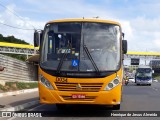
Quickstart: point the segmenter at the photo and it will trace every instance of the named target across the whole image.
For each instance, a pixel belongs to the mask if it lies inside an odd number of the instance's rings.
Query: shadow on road
[[[111,117],[111,115],[113,112],[111,108],[111,107],[92,105],[68,105],[65,109],[61,110],[57,110],[55,107],[55,106],[51,106],[53,107],[52,109],[50,105],[50,109],[49,107],[50,110],[53,109],[53,111],[48,111],[42,112],[42,115],[45,117],[53,116],[58,117]]]

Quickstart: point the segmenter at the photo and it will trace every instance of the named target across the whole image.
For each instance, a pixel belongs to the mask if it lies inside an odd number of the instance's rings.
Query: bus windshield
[[[149,68],[141,68],[137,69],[137,78],[142,79],[148,79],[146,78],[150,79],[152,76],[152,70]]]
[[[43,39],[42,48],[41,47],[42,52],[40,62],[40,66],[43,68],[51,70],[67,72],[94,72],[115,71],[119,69],[120,67],[120,37],[121,33],[119,25],[103,23],[83,22],[65,22],[67,23],[59,22],[61,23],[57,23],[47,24],[45,28]]]

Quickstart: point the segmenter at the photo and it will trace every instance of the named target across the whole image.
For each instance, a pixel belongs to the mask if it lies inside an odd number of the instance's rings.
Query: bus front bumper
[[[137,80],[136,83],[139,84],[151,84],[153,82],[149,80],[150,81],[142,80]]]
[[[116,105],[120,104],[121,100],[121,86],[119,85],[115,88],[109,91],[90,92],[89,92],[65,91],[50,90],[46,88],[42,85],[39,86],[40,103],[49,104],[89,104],[106,105]]]

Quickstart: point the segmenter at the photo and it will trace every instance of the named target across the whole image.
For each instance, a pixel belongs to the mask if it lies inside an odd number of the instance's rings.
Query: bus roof
[[[121,26],[120,23],[119,23],[115,21],[108,20],[96,19],[80,18],[76,18],[78,19],[73,18],[75,19],[67,19],[53,20],[48,22],[47,24],[58,22],[94,22],[105,23],[116,24],[120,26]]]

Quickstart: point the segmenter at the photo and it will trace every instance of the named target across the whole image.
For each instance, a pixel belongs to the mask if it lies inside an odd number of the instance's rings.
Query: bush
[[[38,83],[36,82],[29,82],[31,83],[27,82],[29,83],[21,82],[6,82],[5,86],[0,85],[0,90],[4,91],[15,90],[29,89],[36,88],[38,87]]]
[[[0,90],[4,91],[8,91],[7,90],[5,87],[0,84]]]
[[[17,84],[16,84],[18,89],[26,89],[37,88],[38,87],[38,83],[34,82],[35,83],[27,83],[21,82],[17,82]]]

